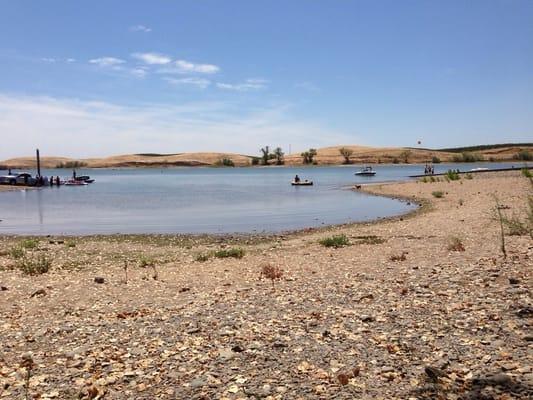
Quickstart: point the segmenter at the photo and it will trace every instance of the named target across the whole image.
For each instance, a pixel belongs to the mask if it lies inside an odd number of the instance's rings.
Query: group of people
[[[59,187],[61,184],[61,180],[59,176],[54,177],[53,175],[49,178],[45,176],[39,176],[35,179],[37,179],[36,185],[39,186],[48,186],[48,185],[52,186],[56,185]]]
[[[434,173],[434,166],[426,163],[424,173],[426,175],[433,175]]]

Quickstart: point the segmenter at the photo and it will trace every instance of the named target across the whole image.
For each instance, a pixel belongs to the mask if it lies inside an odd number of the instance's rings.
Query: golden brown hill
[[[120,155],[102,158],[75,159],[63,157],[41,157],[41,168],[55,168],[61,165],[68,168],[79,165],[91,168],[149,167],[198,166],[215,166],[221,163],[223,159],[231,160],[235,166],[251,166],[254,156],[250,156],[232,153],[200,152],[196,153],[156,154],[138,154]],[[431,162],[435,157],[444,162],[451,162],[462,154],[458,152],[442,151],[426,149],[395,147],[374,147],[350,145],[318,148],[315,160],[318,165],[339,165],[345,163],[345,159],[341,154],[340,149],[345,148],[353,151],[349,158],[351,163],[361,164],[382,163],[420,163]],[[511,161],[521,151],[526,150],[533,155],[533,146],[522,145],[524,146],[510,146],[481,150],[472,153],[488,161]],[[35,157],[22,157],[0,161],[0,167],[8,167],[16,169],[32,169],[36,167]],[[285,165],[302,165],[302,157],[299,152],[285,156]]]

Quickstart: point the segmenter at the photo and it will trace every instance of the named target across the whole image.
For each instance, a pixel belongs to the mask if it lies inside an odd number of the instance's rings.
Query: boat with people
[[[311,186],[313,185],[313,181],[305,180],[301,181],[293,181],[292,180],[291,185],[296,186]]]
[[[355,173],[355,175],[360,176],[372,176],[376,175],[376,171],[373,170],[371,166],[367,166],[362,168],[361,169],[361,170]]]

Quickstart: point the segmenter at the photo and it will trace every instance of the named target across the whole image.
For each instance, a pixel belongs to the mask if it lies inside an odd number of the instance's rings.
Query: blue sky
[[[164,0],[142,1],[0,0],[0,139],[17,138],[12,144],[0,147],[0,159],[31,154],[39,146],[43,154],[83,157],[139,152],[227,151],[254,154],[264,145],[299,151],[311,147],[345,144],[380,146],[415,146],[419,139],[424,147],[442,147],[504,142],[533,141],[533,2],[528,0],[438,1],[349,1],[345,0],[317,1],[176,1]]]

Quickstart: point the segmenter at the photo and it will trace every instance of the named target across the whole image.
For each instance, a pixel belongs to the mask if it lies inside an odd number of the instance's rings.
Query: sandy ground
[[[505,237],[507,257],[502,256],[494,196],[505,216],[526,219],[527,199],[533,192],[529,181],[517,172],[475,175],[472,180],[398,183],[363,188],[374,193],[418,199],[425,206],[413,215],[377,222],[265,237],[111,236],[107,237],[41,238],[38,242],[15,237],[0,236],[0,398],[22,398],[26,395],[43,398],[172,399],[529,399],[533,392],[532,302],[531,297],[533,244],[529,234]],[[50,272],[30,277],[18,268],[44,256],[52,262]],[[340,234],[346,235],[351,245],[338,248],[323,247],[318,240]],[[214,250],[242,248],[243,258],[220,258],[213,256]],[[266,265],[281,270],[281,279],[272,281],[262,273]],[[464,246],[464,251],[448,248],[453,238]],[[442,190],[442,199],[431,195]]]

